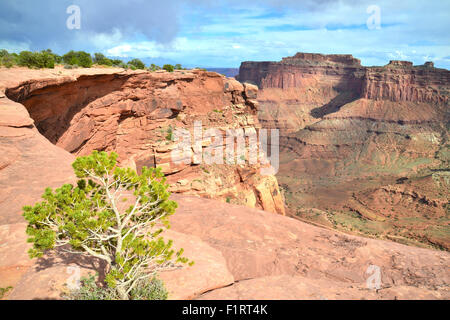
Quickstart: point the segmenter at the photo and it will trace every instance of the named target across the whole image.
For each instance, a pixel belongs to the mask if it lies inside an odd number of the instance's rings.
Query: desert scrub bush
[[[51,49],[48,49],[41,51],[46,53],[53,58],[55,64],[61,64],[62,62],[62,57],[57,54],[53,53]]]
[[[82,277],[80,280],[80,287],[77,289],[70,290],[68,294],[63,296],[65,299],[72,300],[114,300],[115,297],[114,290],[106,286],[99,286],[96,282],[96,277],[93,275],[89,275],[89,277]]]
[[[4,50],[0,50],[0,65],[2,65],[8,68],[10,68],[17,64],[17,54],[10,54],[8,51]]]
[[[64,69],[75,69],[78,67],[76,65],[72,65],[64,64]]]
[[[86,68],[90,68],[91,67],[93,63],[91,55],[89,53],[82,51],[74,51],[72,50],[62,56],[62,61],[66,64],[71,65],[75,65]]]
[[[138,69],[145,69],[145,64],[139,59],[132,59],[132,60],[128,62],[128,64],[130,67],[130,68],[134,67],[135,69],[133,70]]]
[[[9,52],[7,51],[8,50],[2,49],[0,51],[0,58],[4,58],[2,57],[9,55]]]
[[[169,64],[165,64],[163,67],[163,69],[169,72],[173,72],[174,70],[174,66]]]
[[[161,70],[161,67],[158,66],[154,64],[151,64],[148,70],[150,71],[154,71]]]
[[[30,68],[54,68],[55,62],[55,56],[48,51],[35,52],[27,51],[23,51],[19,53],[17,60],[17,64],[20,66],[24,66]]]
[[[171,125],[170,124],[167,130],[166,140],[171,141],[173,141],[174,140],[173,129]]]
[[[82,277],[80,281],[80,286],[78,289],[70,290],[68,294],[64,296],[65,299],[72,300],[116,300],[120,299],[114,290],[106,286],[102,286],[96,283],[96,278],[93,274],[88,277]],[[155,277],[155,278],[140,280],[130,293],[130,298],[133,300],[166,300],[168,296],[168,293],[162,281]]]
[[[110,59],[106,57],[101,53],[94,53],[94,55],[93,62],[98,65],[112,66],[113,65],[113,61]],[[119,59],[119,65],[121,61]]]
[[[4,298],[9,291],[14,287],[11,286],[9,286],[5,288],[0,288],[0,299]]]
[[[181,267],[176,264],[194,263],[183,256],[183,248],[176,252],[172,248],[172,240],[166,242],[160,235],[169,225],[168,217],[174,213],[177,203],[169,199],[170,194],[167,190],[169,186],[160,168],[149,168],[143,167],[140,175],[130,168],[117,167],[117,154],[93,151],[91,155],[77,158],[72,166],[78,179],[77,186],[66,184],[54,191],[48,187],[43,195],[43,201],[34,205],[24,207],[24,217],[28,222],[27,233],[33,246],[29,252],[31,258],[42,256],[45,251],[58,247],[67,252],[98,258],[106,263],[105,274],[105,283],[121,300],[131,299],[133,290],[137,290],[143,281],[156,276],[159,271]],[[129,196],[131,205],[126,208],[121,209],[128,200],[125,196]]]
[[[14,53],[10,53],[6,50],[0,50],[0,64],[5,66],[9,68],[15,65],[23,66],[30,68],[54,68],[55,63],[61,63],[61,57],[53,52],[49,49],[38,52],[23,51],[18,54]]]
[[[168,297],[168,293],[165,287],[163,281],[156,277],[151,278],[153,279],[145,279],[139,282],[131,292],[131,296],[133,300],[166,300]]]
[[[111,59],[112,65],[115,66],[120,66],[125,63],[121,60],[119,59]]]

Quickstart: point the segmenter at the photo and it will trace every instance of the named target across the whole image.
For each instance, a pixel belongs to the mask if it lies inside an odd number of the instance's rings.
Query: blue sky
[[[450,68],[450,0],[426,1],[412,0],[408,1],[300,0],[264,0],[256,1],[238,0],[220,1],[197,0],[163,0],[98,1],[86,0],[0,0],[0,47],[13,51],[51,49],[61,54],[71,49],[102,53],[123,58],[137,57],[147,60],[168,60],[188,66],[215,67],[239,67],[241,61],[278,61],[283,57],[293,55],[297,52],[348,53],[362,60],[363,65],[383,65],[394,59],[409,60],[419,65],[432,59],[437,67]],[[72,4],[80,6],[80,30],[71,30],[66,27],[67,14],[65,9]],[[371,28],[374,16],[373,5],[379,10],[379,28]]]

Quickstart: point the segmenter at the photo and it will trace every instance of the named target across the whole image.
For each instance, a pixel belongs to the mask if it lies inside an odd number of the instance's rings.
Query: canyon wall
[[[172,72],[120,72],[105,74],[90,74],[73,77],[58,77],[46,79],[30,79],[5,89],[7,97],[25,106],[40,133],[51,142],[77,156],[89,154],[93,150],[118,152],[120,165],[133,167],[139,172],[143,166],[152,167],[160,166],[167,176],[172,192],[193,194],[263,209],[272,212],[284,214],[284,206],[276,178],[272,175],[260,175],[260,164],[249,165],[248,161],[241,164],[210,164],[189,162],[180,164],[172,161],[172,150],[178,145],[174,140],[175,129],[185,128],[193,137],[194,121],[201,121],[203,129],[216,128],[225,136],[227,130],[231,129],[257,133],[260,127],[257,117],[257,88],[249,84],[245,85],[216,73],[197,70]],[[213,141],[205,138],[201,142],[201,150],[207,148]],[[215,147],[225,149],[225,139],[214,141]]]
[[[241,64],[238,80],[255,84],[260,88],[258,99],[260,103],[259,119],[265,127],[274,127],[290,131],[296,131],[318,121],[326,115],[338,111],[341,106],[358,99],[385,100],[396,102],[430,103],[443,105],[448,104],[450,74],[448,70],[434,68],[433,62],[428,62],[422,66],[413,66],[411,62],[394,60],[383,67],[362,67],[359,60],[349,55],[330,55],[299,53],[292,57],[283,58],[281,62],[245,62]]]
[[[257,95],[260,106],[259,119],[263,126],[269,128],[277,128],[281,130],[281,146],[297,154],[297,159],[320,159],[325,161],[347,158],[348,160],[365,161],[372,164],[393,165],[399,156],[405,156],[410,160],[420,158],[431,159],[446,143],[448,136],[447,126],[449,118],[450,71],[435,68],[431,62],[421,66],[414,66],[408,61],[392,61],[384,67],[362,67],[359,60],[349,55],[330,55],[299,53],[292,57],[285,58],[280,62],[243,62],[240,69],[239,81],[257,84],[261,89]]]
[[[317,218],[307,210],[319,208],[326,218],[320,220],[333,226],[343,221],[336,222],[336,210],[357,212],[361,218],[377,217],[391,222],[400,217],[390,211],[401,212],[401,203],[412,201],[410,208],[427,212],[434,211],[434,218],[428,219],[411,211],[409,218],[413,216],[418,219],[416,226],[412,226],[405,216],[404,225],[397,223],[400,227],[411,231],[411,237],[435,244],[440,247],[450,248],[450,235],[441,222],[449,214],[447,202],[448,197],[449,141],[449,119],[450,71],[434,67],[432,61],[416,67],[409,61],[391,61],[383,67],[365,67],[350,55],[330,55],[300,53],[277,62],[242,62],[238,80],[255,84],[259,87],[258,98],[260,106],[258,116],[263,127],[280,129],[281,164],[277,178],[286,192],[287,202],[291,212]],[[418,186],[423,179],[431,181],[425,190],[421,189],[414,198],[405,194],[403,200],[384,190],[403,190],[396,182],[399,178],[409,179],[408,184]],[[425,205],[421,201],[424,197],[428,199]],[[376,194],[377,200],[368,199]]]

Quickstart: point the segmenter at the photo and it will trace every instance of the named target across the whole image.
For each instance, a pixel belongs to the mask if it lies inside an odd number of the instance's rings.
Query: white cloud
[[[106,51],[108,55],[118,57],[128,57],[128,56],[132,51],[132,46],[127,44],[123,44],[125,45],[120,45],[109,49],[107,50]]]

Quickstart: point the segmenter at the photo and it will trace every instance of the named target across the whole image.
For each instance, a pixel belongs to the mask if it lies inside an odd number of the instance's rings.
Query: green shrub
[[[41,52],[45,52],[52,56],[54,61],[56,64],[60,64],[62,61],[62,57],[54,53],[53,53],[51,49],[46,49],[48,50],[44,50]]]
[[[27,51],[23,51],[19,54],[17,62],[21,66],[25,66],[29,68],[54,68],[55,60],[53,55],[47,51],[35,52]]]
[[[95,275],[91,275],[88,277],[82,277],[80,281],[80,286],[78,289],[72,290],[65,296],[66,299],[73,300],[120,300],[115,291],[108,287],[97,284]],[[166,300],[168,296],[168,293],[162,281],[155,277],[150,280],[148,279],[139,281],[130,293],[130,300]]]
[[[2,65],[8,68],[10,68],[17,64],[17,60],[15,56],[15,54],[11,54],[7,52],[9,51],[2,49],[4,50],[0,50],[0,65]]]
[[[112,59],[111,61],[113,66],[122,66],[120,65],[124,64],[122,60],[118,59]]]
[[[66,184],[54,191],[48,187],[42,197],[44,201],[23,208],[25,218],[28,222],[27,233],[33,246],[29,251],[30,258],[40,257],[47,251],[63,245],[70,245],[72,252],[85,256],[101,259],[105,264],[105,284],[121,299],[126,300],[132,298],[133,292],[142,285],[145,290],[138,293],[147,292],[146,285],[139,282],[145,279],[153,278],[159,271],[173,268],[174,264],[185,263],[194,264],[182,256],[183,248],[176,252],[172,249],[172,240],[166,242],[160,235],[163,230],[170,227],[168,217],[174,213],[177,203],[169,199],[170,194],[167,190],[169,186],[160,168],[151,168],[143,167],[140,176],[133,169],[116,167],[118,154],[94,151],[91,155],[77,158],[72,166],[78,179],[77,186]],[[135,199],[128,208],[119,207],[115,204],[126,201],[125,193],[131,194]]]
[[[150,280],[144,280],[139,282],[136,286],[131,292],[131,298],[134,300],[166,300],[168,296],[168,293],[162,281],[155,277]]]
[[[136,68],[132,70],[139,69],[145,69],[145,64],[139,59],[134,59],[130,61],[129,60],[128,65],[130,65],[130,67],[134,67]]]
[[[165,64],[163,67],[163,69],[169,72],[173,72],[174,70],[174,66],[169,64]]]
[[[99,286],[96,282],[96,278],[93,274],[88,277],[82,277],[80,280],[80,285],[79,289],[71,290],[65,298],[71,300],[114,300],[115,297],[114,290],[106,286]]]
[[[37,67],[40,68],[54,68],[55,64],[55,55],[52,53],[47,51],[43,51],[39,53],[34,53],[37,55],[38,65]]]
[[[21,66],[25,66],[30,68],[34,67],[37,63],[37,60],[35,55],[30,51],[21,51],[18,58],[18,65]]]
[[[150,71],[154,71],[161,70],[161,67],[158,66],[154,64],[151,64],[149,68]]]
[[[171,125],[170,124],[168,130],[167,128],[167,133],[166,140],[173,141],[174,138],[173,133],[173,129]]]
[[[78,51],[76,52],[72,50],[71,51],[62,56],[62,60],[65,64],[72,65],[77,65],[81,67],[89,68],[92,66],[93,62],[90,54],[83,51]]]
[[[110,59],[106,57],[101,53],[95,53],[94,56],[93,62],[99,65],[111,66],[113,65],[113,61]]]
[[[182,64],[176,64],[174,67],[175,70],[182,70],[183,69],[181,65]]]
[[[6,296],[6,295],[13,287],[11,286],[9,286],[5,288],[0,288],[0,299],[1,299]],[[161,300],[163,299],[158,299]]]

